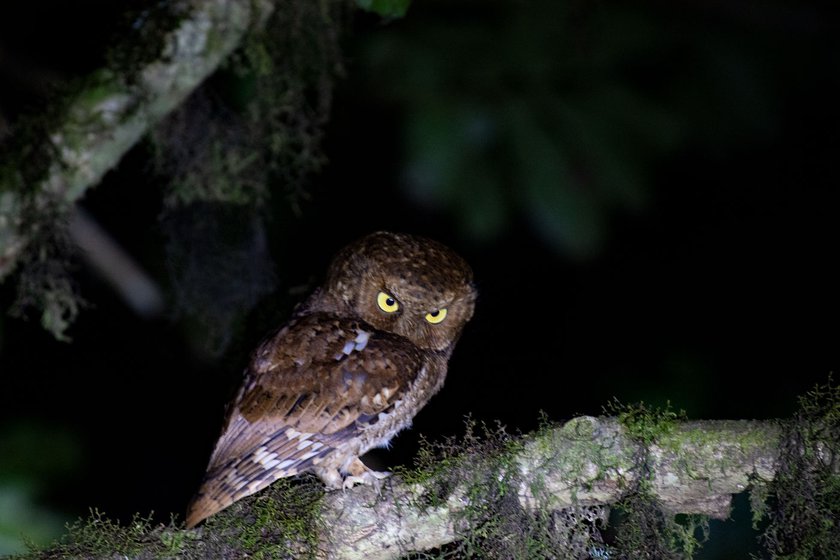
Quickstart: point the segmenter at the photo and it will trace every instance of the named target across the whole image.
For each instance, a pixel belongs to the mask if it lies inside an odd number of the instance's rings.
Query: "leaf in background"
[[[51,509],[47,506],[38,503],[37,493],[34,488],[21,482],[13,483],[0,481],[0,556],[21,553],[26,550],[26,543],[30,542],[36,546],[46,546],[64,532],[64,527],[69,518]]]
[[[818,28],[780,21],[756,25],[746,41],[741,16],[709,26],[704,7],[691,16],[674,18],[672,11],[545,1],[527,4],[488,1],[476,12],[473,3],[440,0],[427,3],[397,28],[387,29],[370,40],[358,59],[368,76],[371,102],[386,103],[406,125],[404,189],[415,200],[446,212],[463,231],[478,238],[493,236],[516,219],[525,219],[562,254],[592,257],[607,241],[615,215],[643,213],[655,197],[656,180],[672,159],[688,153],[721,154],[777,136],[784,102],[781,91],[799,89],[801,48]],[[468,141],[470,113],[489,115],[493,133],[489,147]],[[518,104],[530,113],[508,114],[509,108]],[[779,28],[790,32],[792,41],[780,40]],[[794,78],[783,84],[772,81],[780,76]],[[786,68],[785,73],[773,75],[774,68]]]
[[[390,17],[399,18],[404,17],[410,4],[410,0],[356,0],[356,3],[361,9],[378,14],[385,17]]]
[[[538,233],[559,250],[579,258],[591,257],[599,250],[603,242],[604,232],[603,216],[598,207],[592,188],[578,179],[573,172],[567,152],[543,130],[530,107],[518,103],[510,112],[510,128],[517,166],[516,173],[522,182],[521,189],[516,191],[520,202]]]
[[[23,552],[27,541],[37,546],[44,546],[61,535],[69,518],[42,500],[45,492],[53,482],[66,484],[67,476],[78,468],[81,459],[78,444],[72,435],[53,426],[42,426],[19,424],[0,431],[0,555]]]
[[[556,102],[546,108],[548,122],[561,144],[569,151],[575,169],[591,186],[605,209],[621,208],[639,211],[646,206],[649,193],[647,172],[648,162],[657,155],[666,153],[677,145],[681,137],[681,127],[676,117],[619,84],[615,84],[611,87],[603,87]]]
[[[429,206],[444,206],[449,204],[453,197],[450,189],[454,184],[462,154],[462,140],[457,133],[454,122],[456,115],[450,104],[441,103],[419,108],[416,112],[409,114],[406,126],[406,145],[408,154],[404,182],[410,196],[419,202]]]
[[[459,226],[470,236],[476,239],[487,239],[499,234],[508,219],[507,200],[497,163],[491,154],[497,143],[498,124],[495,115],[472,104],[448,101],[424,106],[409,115],[405,129],[408,158],[403,184],[408,196],[427,207],[444,210],[456,214]]]
[[[509,213],[508,206],[509,198],[506,194],[502,180],[497,170],[490,166],[486,160],[478,159],[464,168],[463,178],[459,182],[459,186],[457,190],[456,212],[460,221],[460,225],[472,239],[485,240],[500,235],[509,221]]]

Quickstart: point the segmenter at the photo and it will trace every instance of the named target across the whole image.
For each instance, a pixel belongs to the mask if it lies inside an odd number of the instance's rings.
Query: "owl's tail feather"
[[[221,469],[208,474],[202,486],[187,508],[186,527],[191,528],[212,515],[226,508],[241,499],[262,490],[278,479],[296,474],[296,470],[269,470],[265,469],[250,471],[245,477],[235,464],[226,469]]]
[[[301,439],[301,432],[282,430],[242,457],[233,459],[210,470],[205,476],[204,482],[188,507],[186,523],[187,528],[192,528],[203,520],[243,498],[260,491],[279,479],[296,475],[310,470],[321,462],[323,458],[335,449],[333,445]]]

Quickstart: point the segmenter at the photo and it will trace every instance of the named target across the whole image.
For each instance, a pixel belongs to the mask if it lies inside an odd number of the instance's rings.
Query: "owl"
[[[358,458],[372,448],[387,446],[397,433],[410,425],[414,416],[444,384],[449,358],[464,326],[473,315],[476,294],[469,265],[451,249],[435,241],[407,234],[375,232],[342,249],[331,263],[324,283],[296,308],[289,321],[255,351],[241,387],[229,409],[222,433],[213,451],[203,483],[187,510],[187,527],[193,527],[207,517],[282,478],[313,471],[329,489],[349,488],[357,483],[375,483],[389,474],[371,470]]]

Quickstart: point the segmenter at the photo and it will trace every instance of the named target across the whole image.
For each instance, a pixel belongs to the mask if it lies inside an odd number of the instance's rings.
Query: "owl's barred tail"
[[[187,508],[186,523],[186,528],[191,529],[207,518],[232,504],[235,500],[230,498],[219,500],[204,494],[199,494],[194,497]]]
[[[226,508],[245,495],[224,481],[228,478],[224,471],[220,472],[218,470],[207,475],[200,489],[187,506],[186,526],[189,530],[205,519]]]
[[[226,508],[241,499],[262,490],[280,478],[294,474],[296,472],[263,470],[253,474],[248,478],[238,477],[236,469],[227,468],[214,471],[206,478],[199,491],[187,507],[186,526],[189,530],[205,519]]]
[[[248,485],[237,489],[233,488],[222,479],[207,480],[199,492],[190,503],[187,509],[186,526],[189,530],[205,519],[228,507],[237,501],[263,489],[279,478],[281,473],[273,473],[266,471],[267,476],[264,480],[255,481]]]
[[[309,440],[313,434],[283,428],[242,457],[229,460],[221,464],[214,464],[217,459],[218,448],[211,460],[211,469],[206,475],[200,489],[189,505],[187,511],[187,528],[192,528],[206,518],[224,509],[239,500],[262,490],[281,478],[293,476],[312,469],[335,449],[331,438],[339,438],[343,436],[341,431],[316,441]],[[336,465],[334,476],[338,478],[337,488],[341,486],[341,480]],[[238,421],[245,422],[239,416]],[[237,420],[232,425],[238,426]]]

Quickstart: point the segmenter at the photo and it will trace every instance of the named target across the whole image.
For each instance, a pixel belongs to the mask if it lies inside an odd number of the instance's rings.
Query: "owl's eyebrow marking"
[[[357,352],[363,350],[366,346],[370,337],[370,333],[366,331],[359,329],[357,331],[357,335],[354,341],[354,348]]]
[[[346,342],[343,347],[341,352],[336,354],[333,359],[338,360],[342,359],[345,355],[348,356],[354,351],[363,351],[369,341],[370,333],[361,329],[357,329],[357,336],[353,339]]]
[[[342,350],[342,353],[346,355],[350,355],[354,349],[355,347],[355,342],[352,340],[346,342]]]

